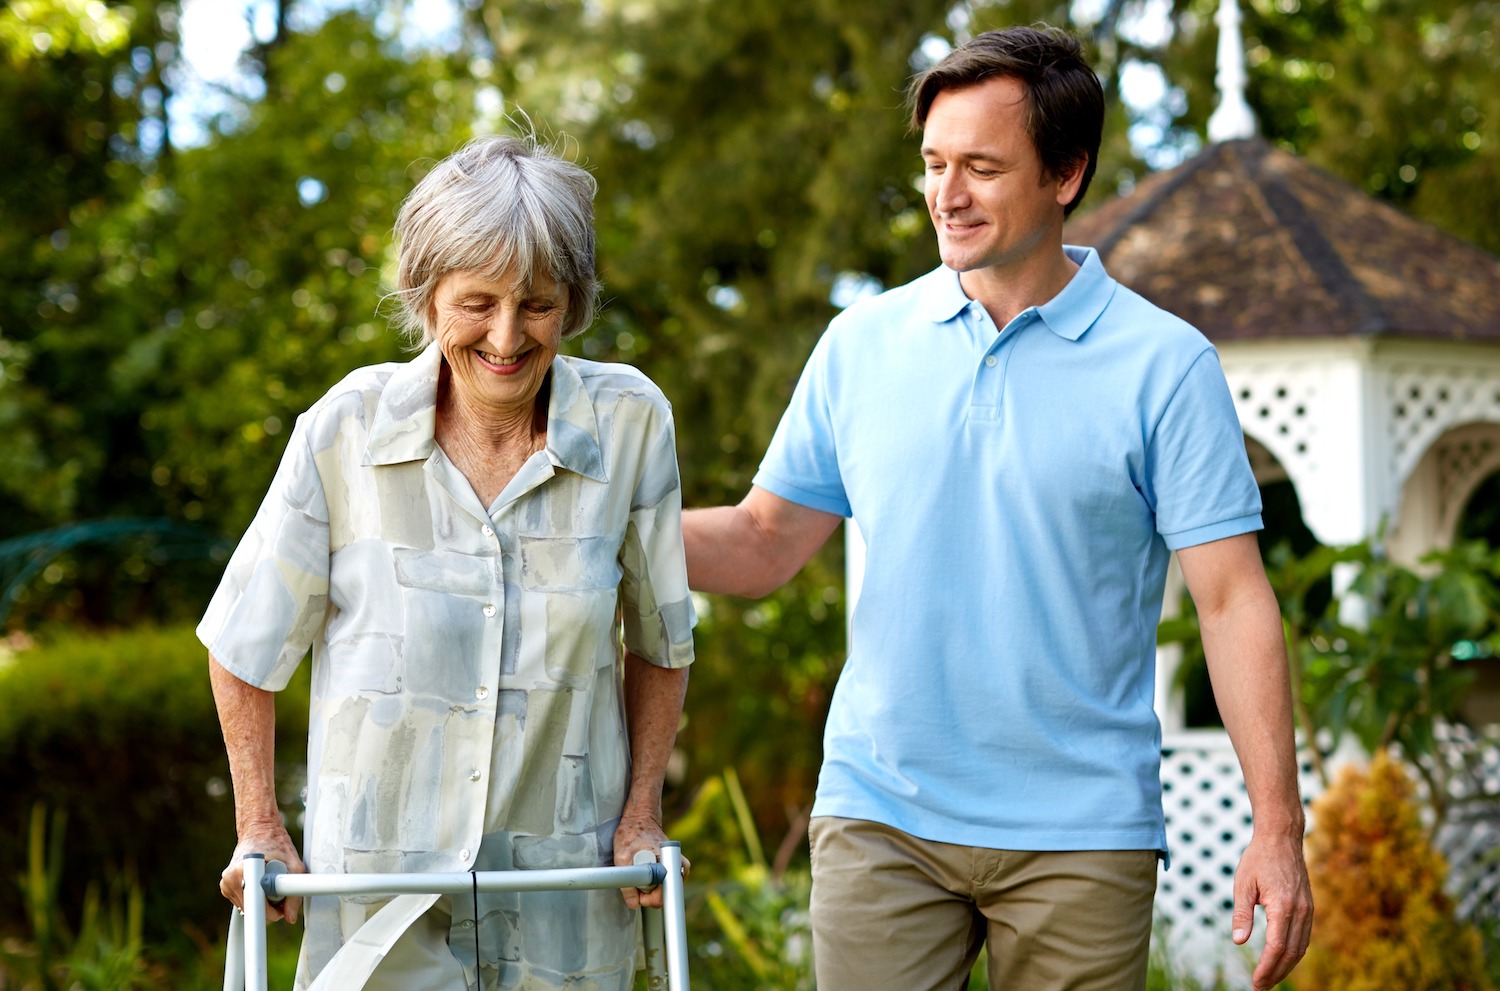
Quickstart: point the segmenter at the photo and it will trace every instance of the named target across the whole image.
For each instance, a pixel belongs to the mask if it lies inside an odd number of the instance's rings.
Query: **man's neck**
[[[1019,314],[1030,307],[1043,305],[1055,297],[1067,285],[1079,268],[1063,251],[1059,242],[1055,252],[1049,251],[1010,266],[992,266],[960,273],[960,285],[967,296],[983,305],[998,329],[1002,329]]]

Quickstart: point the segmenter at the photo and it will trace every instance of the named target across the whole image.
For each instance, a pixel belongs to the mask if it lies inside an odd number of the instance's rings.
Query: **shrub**
[[[1347,767],[1329,790],[1312,805],[1314,826],[1306,845],[1317,916],[1311,949],[1292,979],[1299,991],[1485,991],[1491,987],[1484,975],[1479,932],[1455,920],[1452,902],[1441,889],[1448,870],[1442,856],[1431,845],[1412,799],[1413,786],[1400,765],[1381,751],[1367,773]]]
[[[28,820],[36,803],[67,816],[66,855],[57,893],[59,908],[71,917],[81,914],[90,883],[125,876],[138,878],[145,898],[145,937],[151,942],[188,933],[200,942],[221,933],[229,913],[216,881],[234,845],[234,826],[227,765],[208,680],[207,655],[188,627],[69,636],[0,657],[0,791],[7,799],[0,811],[0,885],[26,871]],[[278,701],[278,775],[296,795],[306,742],[307,696],[304,678]],[[18,898],[0,897],[0,933],[29,934]]]

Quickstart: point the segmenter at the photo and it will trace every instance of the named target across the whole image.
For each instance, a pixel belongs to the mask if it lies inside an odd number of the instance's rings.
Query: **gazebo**
[[[1220,109],[1210,123],[1210,143],[1200,154],[1069,221],[1064,241],[1095,247],[1117,280],[1197,326],[1216,345],[1241,420],[1250,461],[1262,486],[1289,481],[1306,527],[1320,543],[1345,546],[1382,534],[1386,553],[1405,564],[1451,542],[1478,487],[1500,470],[1500,260],[1380,202],[1257,136],[1244,99],[1237,8],[1227,0],[1220,8]],[[1186,729],[1182,693],[1174,688],[1177,651],[1164,648],[1158,659],[1157,709],[1163,725],[1163,783],[1174,867],[1162,874],[1157,912],[1172,924],[1171,956],[1207,971],[1222,966],[1235,984],[1238,967],[1226,937],[1234,866],[1249,834],[1250,815],[1237,762],[1223,732]],[[1500,829],[1469,823],[1437,838],[1457,870],[1482,864]],[[1467,709],[1477,721],[1500,722],[1500,662],[1491,660]],[[1494,899],[1499,881],[1491,864],[1457,891],[1466,913]],[[1490,791],[1500,779],[1500,754],[1487,762]],[[1177,602],[1182,588],[1174,568],[1166,602]],[[1304,766],[1303,795],[1313,795],[1319,785]]]

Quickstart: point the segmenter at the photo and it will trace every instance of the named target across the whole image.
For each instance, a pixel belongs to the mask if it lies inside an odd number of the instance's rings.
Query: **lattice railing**
[[[1235,947],[1228,938],[1233,901],[1233,872],[1251,834],[1251,811],[1238,762],[1226,735],[1220,732],[1202,731],[1166,735],[1162,751],[1163,799],[1171,863],[1159,876],[1155,913],[1167,926],[1167,945],[1175,966],[1207,980],[1221,973],[1232,988],[1248,987],[1248,975],[1262,944],[1264,926],[1261,918],[1248,948]],[[1461,728],[1449,728],[1443,733],[1445,758],[1453,772],[1449,789],[1456,803],[1436,842],[1450,863],[1450,888],[1462,917],[1500,914],[1500,803],[1473,800],[1476,795],[1500,795],[1500,747]],[[1321,793],[1321,784],[1304,758],[1299,775],[1304,805]]]

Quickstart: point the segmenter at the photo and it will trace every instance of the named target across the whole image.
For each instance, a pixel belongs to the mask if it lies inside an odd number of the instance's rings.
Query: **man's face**
[[[1041,256],[1043,250],[1059,244],[1065,204],[1075,195],[1082,170],[1077,168],[1066,179],[1047,175],[1025,124],[1027,106],[1024,85],[1010,77],[995,77],[973,86],[941,91],[931,104],[923,131],[922,156],[926,164],[925,197],[937,235],[943,264],[962,273],[988,268],[1013,269]]]

